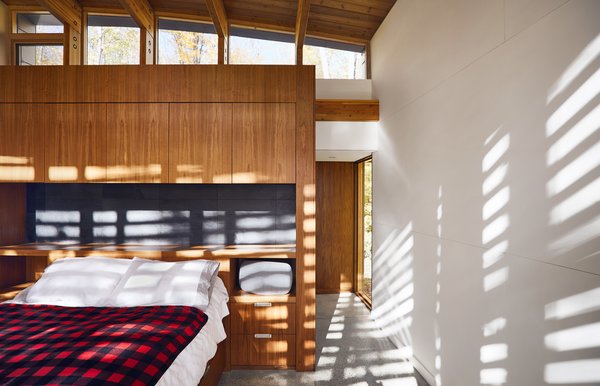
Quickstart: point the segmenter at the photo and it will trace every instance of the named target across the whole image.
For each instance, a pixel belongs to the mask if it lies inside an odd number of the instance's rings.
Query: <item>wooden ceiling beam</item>
[[[154,12],[151,6],[147,0],[118,0],[136,22],[140,28],[146,29],[154,37]]]
[[[77,0],[38,0],[39,4],[45,8],[66,26],[68,26],[74,31],[80,34],[82,26],[82,8]]]
[[[147,0],[118,0],[140,28],[140,64],[154,64],[156,60],[154,45],[155,47],[155,15],[151,6]]]
[[[296,58],[296,65],[303,65],[303,49],[308,23],[310,7],[310,0],[298,0],[298,5],[296,21],[295,36]]]
[[[218,64],[224,64],[228,63],[229,39],[229,22],[223,0],[206,0],[206,4],[218,36]]]

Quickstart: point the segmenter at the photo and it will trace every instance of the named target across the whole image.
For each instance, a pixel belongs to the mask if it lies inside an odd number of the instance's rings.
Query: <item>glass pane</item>
[[[17,45],[18,53],[18,65],[63,65],[63,46],[51,45]]]
[[[373,205],[372,184],[372,160],[370,159],[364,162],[363,187],[363,270],[361,291],[368,299],[372,299],[372,243],[373,239],[372,234],[372,209]]]
[[[49,13],[17,13],[17,33],[64,33],[64,27],[61,22]]]
[[[320,79],[366,79],[366,53],[349,51],[317,46],[305,45],[303,53],[303,63],[306,65],[316,65],[316,77]]]
[[[236,36],[230,36],[230,55],[229,60],[231,64],[295,64],[295,47],[294,43],[269,40],[265,40]]]
[[[108,16],[90,16],[88,19],[88,30],[87,63],[93,65],[126,64],[139,64],[140,60],[140,29],[137,27],[133,27],[134,23],[130,17]]]
[[[202,23],[181,22],[169,21],[170,28],[159,28],[158,64],[217,64],[218,60],[218,35],[211,33],[207,33],[183,29],[187,26],[193,28],[194,24],[200,26]],[[175,27],[179,27],[176,29],[170,29]]]

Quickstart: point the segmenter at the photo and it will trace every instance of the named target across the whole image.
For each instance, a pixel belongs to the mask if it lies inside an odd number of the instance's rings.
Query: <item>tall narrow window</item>
[[[158,64],[217,64],[218,58],[218,37],[212,24],[168,19],[160,18],[159,23]]]
[[[372,158],[370,157],[357,163],[358,189],[357,211],[358,215],[358,246],[357,250],[358,254],[357,269],[357,283],[356,288],[357,292],[369,306],[372,300],[372,281],[373,239],[372,235],[373,225],[372,211],[373,205],[372,182],[372,175],[373,167]]]
[[[88,20],[87,55],[87,64],[101,65],[108,64],[139,64],[140,60],[140,30],[131,17],[125,16],[89,15],[87,19]]]

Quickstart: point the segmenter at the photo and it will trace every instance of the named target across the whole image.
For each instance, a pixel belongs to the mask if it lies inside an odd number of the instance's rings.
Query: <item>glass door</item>
[[[370,308],[372,297],[372,259],[373,250],[372,243],[373,239],[372,234],[372,210],[373,206],[372,181],[373,162],[371,156],[356,163],[357,164],[357,242],[356,287],[357,293]]]

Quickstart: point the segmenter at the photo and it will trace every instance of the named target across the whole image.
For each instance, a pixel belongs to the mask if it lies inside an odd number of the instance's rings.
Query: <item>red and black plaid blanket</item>
[[[99,308],[92,307],[78,308],[37,305],[0,304],[0,385],[155,385],[181,351],[189,344],[209,319],[203,312],[193,307],[165,306],[118,308],[109,307]]]

